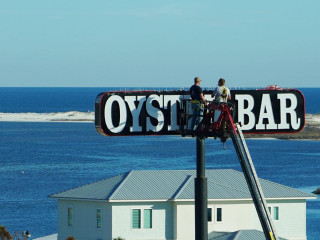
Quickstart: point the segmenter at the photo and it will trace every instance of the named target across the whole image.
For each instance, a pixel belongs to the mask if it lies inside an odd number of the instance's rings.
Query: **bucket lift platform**
[[[195,130],[188,129],[189,123],[192,117],[191,103],[190,100],[183,100],[180,107],[183,111],[180,115],[180,134],[183,136],[195,136],[199,138],[210,137],[219,138],[224,143],[228,137],[231,137],[243,172],[252,198],[261,224],[266,240],[278,240],[275,228],[269,213],[265,198],[253,163],[241,129],[240,124],[233,122],[234,116],[234,109],[231,103],[224,103],[210,102],[206,107],[201,121]]]
[[[204,114],[200,116],[203,120],[199,123],[196,123],[196,129],[191,129],[191,124],[193,113],[191,106],[191,100],[182,100],[180,104],[180,109],[182,110],[180,113],[180,127],[179,132],[183,137],[188,136],[193,136],[207,137],[220,138],[222,142],[225,142],[230,135],[227,126],[226,122],[228,118],[227,114],[229,114],[233,120],[234,116],[234,108],[233,104],[229,103],[208,102],[208,104],[204,109]]]

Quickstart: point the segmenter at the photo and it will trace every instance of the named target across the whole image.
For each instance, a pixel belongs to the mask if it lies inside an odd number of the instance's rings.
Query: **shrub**
[[[10,234],[5,227],[6,226],[1,226],[0,224],[0,240],[10,240],[14,238],[10,235]]]
[[[69,236],[66,240],[76,240],[73,236]]]

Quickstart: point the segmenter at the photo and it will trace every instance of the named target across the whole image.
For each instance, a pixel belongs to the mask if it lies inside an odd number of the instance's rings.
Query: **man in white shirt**
[[[218,86],[214,91],[211,97],[215,99],[213,100],[216,101],[220,103],[227,103],[228,100],[231,100],[231,96],[229,88],[228,89],[225,85],[225,79],[221,78],[220,78],[218,82]],[[221,113],[221,111],[219,110],[215,110],[214,115],[214,121],[215,123],[218,119]]]
[[[215,101],[221,102],[225,102],[225,103],[229,100],[231,100],[231,96],[229,88],[225,86],[225,79],[221,78],[220,78],[218,82],[218,88],[217,86],[212,95]]]

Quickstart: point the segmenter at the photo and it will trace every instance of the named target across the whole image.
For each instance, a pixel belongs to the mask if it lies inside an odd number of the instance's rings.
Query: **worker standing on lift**
[[[199,77],[195,77],[194,80],[194,85],[192,85],[190,89],[191,105],[193,113],[192,120],[190,128],[190,130],[196,130],[201,121],[202,121],[204,112],[204,106],[206,103],[206,101],[203,94],[202,88],[200,87],[200,83],[201,81]],[[197,121],[197,126],[196,124]]]
[[[218,82],[218,85],[211,96],[216,99],[214,100],[220,102],[225,102],[225,103],[229,100],[231,100],[231,96],[229,88],[225,86],[225,79],[221,78],[220,78]]]
[[[218,85],[211,96],[213,99],[214,97],[214,102],[221,103],[227,103],[228,100],[231,100],[231,96],[229,88],[225,86],[225,79],[221,78],[220,78],[218,82]],[[214,113],[214,117],[213,120],[215,123],[218,119],[221,113],[221,111],[220,110],[216,110]]]

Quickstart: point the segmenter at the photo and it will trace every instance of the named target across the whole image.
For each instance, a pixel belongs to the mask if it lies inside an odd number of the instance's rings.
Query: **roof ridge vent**
[[[127,172],[125,177],[124,178],[121,182],[110,195],[109,200],[113,199],[114,195],[116,195],[116,194],[120,189],[128,180],[129,176],[131,176],[133,171],[132,170],[128,172]]]
[[[191,180],[192,179],[192,175],[187,175],[187,177],[185,179],[174,194],[173,195],[171,198],[172,199],[176,199],[182,192]]]
[[[236,240],[240,238],[241,234],[241,230],[237,231],[236,231],[233,239]]]

